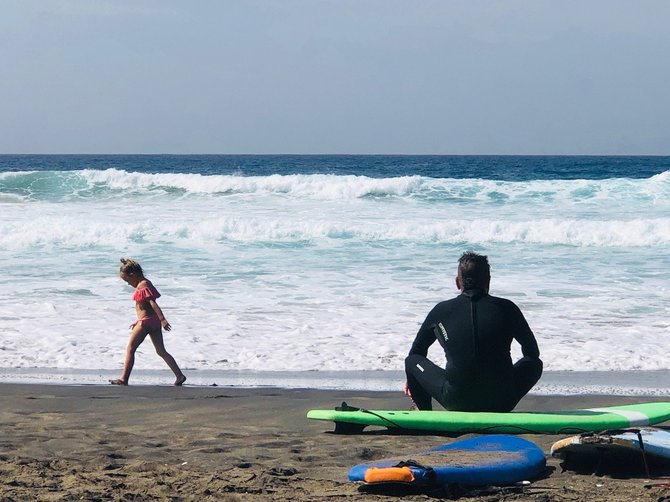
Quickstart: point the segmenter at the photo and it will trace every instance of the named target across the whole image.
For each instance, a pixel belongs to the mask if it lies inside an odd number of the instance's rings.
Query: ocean
[[[546,373],[537,389],[549,392],[625,389],[651,394],[665,393],[670,360],[665,350],[670,336],[668,276],[670,265],[670,157],[279,155],[0,155],[0,378],[4,381],[48,381],[81,384],[102,383],[119,373],[134,312],[130,287],[117,277],[121,256],[138,260],[163,296],[159,302],[174,330],[165,334],[166,346],[194,384],[310,386],[399,390],[404,359],[422,320],[435,303],[457,295],[454,281],[458,256],[467,249],[488,255],[492,268],[491,294],[510,298],[522,309],[538,340]],[[171,383],[171,375],[147,339],[138,352],[132,383]],[[437,344],[428,355],[440,365],[445,361]]]

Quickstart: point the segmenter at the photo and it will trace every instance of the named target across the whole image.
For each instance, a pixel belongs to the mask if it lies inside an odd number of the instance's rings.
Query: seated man
[[[540,378],[543,366],[535,337],[518,307],[509,300],[489,295],[490,269],[487,257],[467,251],[460,257],[456,285],[461,294],[455,298],[438,303],[430,312],[418,332],[405,363],[407,379],[405,394],[411,397],[419,410],[432,410],[432,397],[448,410],[510,412]],[[436,339],[443,347],[446,357],[446,369],[442,369],[426,358],[428,350]],[[519,342],[524,357],[513,365],[510,350],[513,338]]]

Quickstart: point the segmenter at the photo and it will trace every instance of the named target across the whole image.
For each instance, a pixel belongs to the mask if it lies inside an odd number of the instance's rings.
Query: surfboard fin
[[[341,422],[335,421],[335,425],[334,432],[336,434],[359,434],[364,430],[367,425],[363,424],[358,424],[345,422]]]

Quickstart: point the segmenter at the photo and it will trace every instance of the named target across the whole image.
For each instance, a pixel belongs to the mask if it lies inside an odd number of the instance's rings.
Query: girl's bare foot
[[[113,385],[127,386],[128,385],[127,382],[126,382],[121,379],[111,379],[113,380],[109,380],[109,383]]]
[[[186,376],[182,374],[181,376],[177,378],[174,384],[176,386],[182,386],[182,385],[186,380]]]

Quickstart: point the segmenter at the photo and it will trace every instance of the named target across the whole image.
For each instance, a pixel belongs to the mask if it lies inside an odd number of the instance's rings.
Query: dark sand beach
[[[308,408],[331,408],[344,400],[350,404],[373,409],[407,409],[408,402],[401,392],[330,391],[302,389],[142,386],[128,387],[1,384],[0,437],[0,500],[233,500],[431,500],[443,494],[368,493],[346,480],[348,469],[355,464],[373,459],[406,454],[453,441],[450,437],[435,435],[399,435],[380,430],[360,435],[332,435],[331,423],[306,420]],[[564,436],[523,435],[543,448],[548,457],[546,474],[526,488],[499,490],[467,495],[470,500],[595,501],[670,500],[670,488],[647,485],[664,483],[663,478],[652,479],[639,472],[626,476],[582,474],[562,470],[558,461],[548,456],[550,444]],[[523,400],[517,409],[539,410],[593,407],[666,399],[617,396],[530,396]]]

